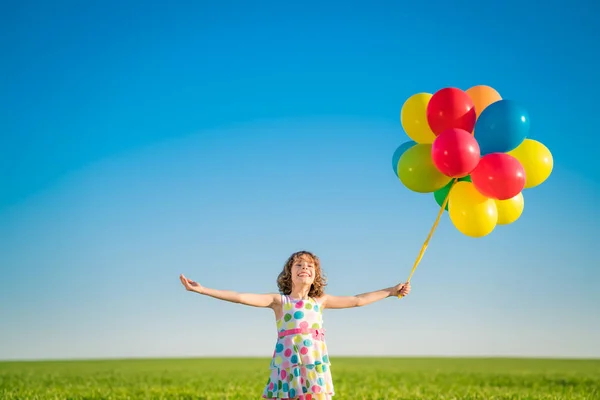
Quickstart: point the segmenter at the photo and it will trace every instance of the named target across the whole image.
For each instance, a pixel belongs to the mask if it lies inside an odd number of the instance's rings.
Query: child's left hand
[[[399,284],[398,285],[394,287],[393,294],[395,296],[405,296],[409,294],[411,290],[410,282],[407,282]]]

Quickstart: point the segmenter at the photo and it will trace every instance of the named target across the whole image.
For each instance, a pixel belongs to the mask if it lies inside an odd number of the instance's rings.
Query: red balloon
[[[522,191],[525,185],[526,177],[524,168],[517,158],[505,153],[490,153],[481,158],[478,165],[471,173],[472,183],[481,194],[492,199],[503,200],[511,199]]]
[[[454,128],[442,132],[434,141],[432,145],[432,160],[437,169],[445,175],[454,178],[461,178],[471,173],[478,164],[480,159],[480,148],[477,141],[472,134],[462,129]]]
[[[429,101],[426,112],[427,120],[430,127],[434,134],[438,135],[447,130],[455,128],[464,130],[468,132],[473,132],[477,117],[473,101],[466,92],[456,88],[443,88],[435,93]]]

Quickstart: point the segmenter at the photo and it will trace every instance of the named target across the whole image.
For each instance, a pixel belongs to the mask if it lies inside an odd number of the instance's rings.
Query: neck
[[[294,285],[290,294],[291,297],[298,299],[307,299],[310,291],[311,286],[310,285],[306,286],[297,287]]]

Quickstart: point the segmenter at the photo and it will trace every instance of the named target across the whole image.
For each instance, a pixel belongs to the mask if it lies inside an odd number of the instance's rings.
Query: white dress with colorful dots
[[[298,300],[282,294],[283,315],[277,322],[278,339],[270,366],[271,373],[263,394],[263,398],[271,399],[326,400],[335,394],[330,369],[330,362],[324,336],[322,312],[321,304],[314,299]]]

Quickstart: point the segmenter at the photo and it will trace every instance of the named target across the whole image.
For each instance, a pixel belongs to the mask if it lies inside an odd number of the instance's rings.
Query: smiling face
[[[309,296],[314,297],[318,297],[324,295],[324,289],[327,283],[325,278],[322,274],[319,257],[307,251],[300,251],[293,254],[289,257],[277,279],[277,283],[280,291],[286,295],[290,294],[294,286],[301,287],[310,287]]]
[[[315,277],[316,267],[314,261],[310,257],[306,256],[301,256],[292,264],[291,269],[292,281],[294,285],[304,286],[313,284]]]

